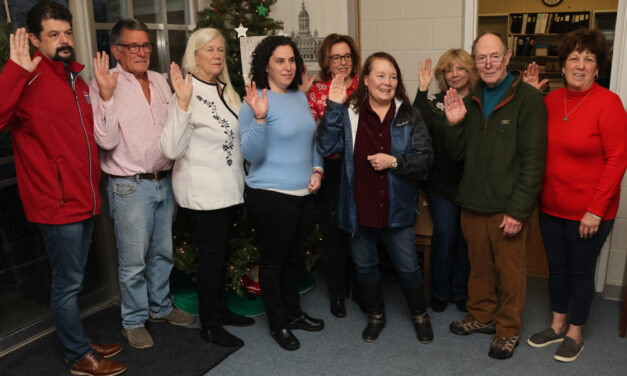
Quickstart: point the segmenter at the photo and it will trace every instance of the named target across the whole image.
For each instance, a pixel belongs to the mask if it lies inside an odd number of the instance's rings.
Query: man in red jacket
[[[10,37],[10,58],[0,76],[0,130],[10,127],[11,131],[19,191],[27,219],[39,226],[52,268],[51,309],[55,327],[66,357],[72,364],[70,373],[84,375],[117,375],[127,370],[125,365],[105,358],[116,354],[122,350],[121,344],[97,345],[84,335],[77,301],[82,285],[89,247],[100,206],[98,187],[100,176],[98,151],[93,135],[93,123],[88,86],[78,75],[84,66],[74,61],[71,21],[72,17],[68,9],[57,3],[49,1],[40,1],[26,14],[30,35],[22,28]],[[29,39],[37,50],[32,59],[29,52]]]

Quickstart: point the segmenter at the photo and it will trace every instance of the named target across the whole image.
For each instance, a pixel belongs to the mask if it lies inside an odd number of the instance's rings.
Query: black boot
[[[360,288],[363,299],[363,306],[368,315],[368,322],[366,327],[362,333],[362,337],[364,341],[371,342],[376,340],[382,330],[385,326],[385,315],[381,283],[379,281],[371,284],[360,284]]]
[[[429,315],[426,311],[426,305],[424,297],[424,284],[421,284],[417,287],[403,287],[403,292],[409,307],[412,313],[412,318],[417,336],[418,340],[423,343],[428,343],[432,342],[434,337]]]

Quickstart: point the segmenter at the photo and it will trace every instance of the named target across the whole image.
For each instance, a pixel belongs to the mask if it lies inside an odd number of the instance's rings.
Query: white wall
[[[360,24],[362,60],[374,52],[383,51],[390,53],[399,63],[409,98],[413,101],[418,85],[418,63],[429,56],[436,63],[441,54],[450,48],[462,48],[462,16],[463,0],[441,0],[437,1],[423,0],[360,0]],[[436,90],[435,82],[433,82],[430,90]]]

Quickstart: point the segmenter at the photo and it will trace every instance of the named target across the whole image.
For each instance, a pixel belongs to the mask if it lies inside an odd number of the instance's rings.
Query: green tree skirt
[[[179,309],[192,314],[198,315],[198,297],[195,282],[188,276],[181,273],[171,280],[171,292],[174,297],[174,303]],[[241,297],[231,290],[227,294],[227,304],[230,310],[237,314],[248,316],[254,316],[259,315],[265,312],[265,306],[261,297],[257,296],[254,300],[249,300],[245,295]],[[301,295],[315,288],[316,284],[315,274],[311,272],[302,271],[300,275],[299,286],[299,292]]]

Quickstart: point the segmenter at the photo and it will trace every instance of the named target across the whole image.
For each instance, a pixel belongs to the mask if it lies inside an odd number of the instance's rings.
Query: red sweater
[[[93,135],[93,117],[89,97],[89,88],[80,77],[76,78],[73,89],[70,85],[62,62],[54,62],[37,51],[35,55],[43,58],[33,73],[29,73],[9,59],[0,76],[0,130],[10,127],[19,191],[27,219],[31,222],[47,224],[68,224],[87,219],[97,214],[100,208],[99,184],[100,170],[98,150]],[[75,61],[68,66],[74,72],[80,72],[84,67]]]
[[[548,110],[548,144],[545,177],[539,199],[539,209],[550,215],[580,222],[586,210],[607,220],[614,219],[619,206],[621,181],[627,165],[627,114],[621,100],[617,95],[595,83],[589,90],[582,92],[573,92],[567,89],[555,90],[545,97],[545,103]],[[569,113],[568,120],[564,121],[565,113]]]

